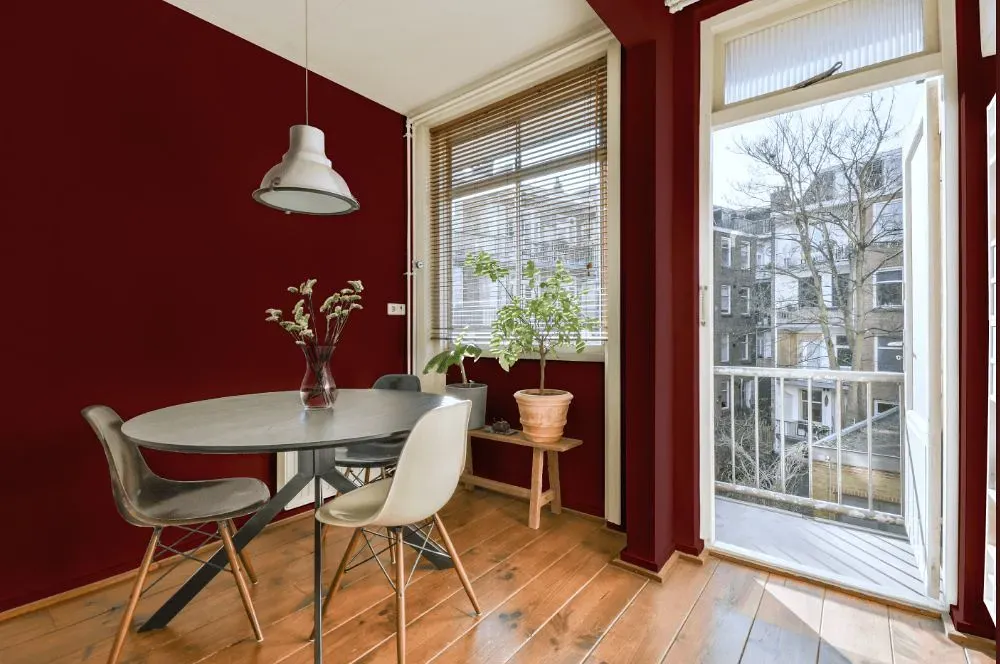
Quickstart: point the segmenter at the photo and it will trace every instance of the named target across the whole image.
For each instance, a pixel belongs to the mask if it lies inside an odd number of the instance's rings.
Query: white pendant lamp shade
[[[252,195],[254,199],[263,205],[290,213],[318,215],[342,215],[358,210],[359,204],[350,191],[344,179],[332,169],[330,160],[326,157],[324,133],[318,128],[308,125],[295,125],[290,128],[290,145],[281,162],[270,169],[264,177],[259,188]]]

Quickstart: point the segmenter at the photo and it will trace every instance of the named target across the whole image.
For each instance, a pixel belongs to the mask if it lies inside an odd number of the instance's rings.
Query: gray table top
[[[123,424],[123,433],[141,446],[166,451],[198,453],[261,453],[326,448],[379,439],[410,431],[422,415],[436,407],[457,401],[447,396],[410,391],[341,389],[333,410],[303,410],[298,392],[280,392],[235,396],[177,405],[139,415]]]

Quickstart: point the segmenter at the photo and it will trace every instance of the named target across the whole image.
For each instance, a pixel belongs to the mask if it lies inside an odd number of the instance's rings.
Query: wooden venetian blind
[[[597,328],[586,336],[591,344],[606,340],[607,100],[606,59],[602,59],[430,131],[430,183],[432,339],[451,339],[464,332],[469,339],[487,340],[496,310],[506,302],[503,290],[462,265],[468,255],[485,250],[511,270],[511,292],[526,292],[520,271],[532,259],[544,275],[561,261],[575,277],[574,287],[581,294],[586,314],[600,321]]]

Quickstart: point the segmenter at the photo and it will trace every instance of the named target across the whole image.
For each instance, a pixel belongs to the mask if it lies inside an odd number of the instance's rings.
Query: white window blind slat
[[[924,0],[848,0],[820,10],[732,39],[725,44],[725,69],[724,104],[731,104],[790,88],[833,67],[838,62],[844,63],[838,74],[924,52]]]
[[[497,310],[506,303],[502,289],[463,266],[467,256],[485,249],[512,271],[514,292],[525,290],[519,274],[527,260],[534,260],[544,275],[560,260],[575,277],[574,287],[582,297],[585,313],[599,321],[599,328],[585,335],[589,342],[600,343],[606,339],[607,107],[607,70],[604,58],[486,108],[430,131],[430,219],[432,339],[449,340],[464,332],[467,339],[486,342]]]

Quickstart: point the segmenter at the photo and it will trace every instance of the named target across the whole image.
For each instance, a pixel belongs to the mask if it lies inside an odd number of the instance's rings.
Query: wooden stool
[[[460,481],[470,490],[477,486],[508,495],[529,499],[529,511],[528,526],[533,529],[538,529],[540,522],[541,507],[548,503],[553,514],[561,513],[561,489],[559,475],[558,454],[582,445],[582,440],[564,438],[552,443],[538,443],[528,440],[520,430],[508,435],[494,433],[486,429],[477,429],[468,432],[466,463],[465,470]],[[532,463],[530,489],[477,476],[473,472],[471,441],[473,437],[524,446],[532,448]],[[549,489],[543,492],[541,487],[546,456],[548,460]]]

